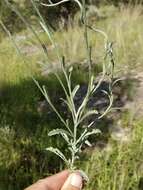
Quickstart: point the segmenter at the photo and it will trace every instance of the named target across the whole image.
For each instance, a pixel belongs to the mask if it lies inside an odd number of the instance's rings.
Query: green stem
[[[72,159],[71,162],[70,169],[73,170],[75,169],[74,165],[75,159],[75,153],[73,151],[72,155]]]
[[[85,0],[82,0],[83,7],[82,20],[84,27],[84,37],[86,46],[87,54],[88,62],[89,74],[89,78],[91,75],[91,67],[92,63],[91,54],[91,48],[89,44],[88,31],[87,23],[86,10],[86,5]]]

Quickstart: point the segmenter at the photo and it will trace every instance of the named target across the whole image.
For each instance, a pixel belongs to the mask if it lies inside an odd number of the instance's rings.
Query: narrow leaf
[[[87,132],[84,137],[84,139],[94,134],[97,134],[102,132],[98,129],[94,129],[90,132]]]
[[[96,110],[89,110],[85,115],[85,117],[87,117],[94,114],[98,114],[98,111]]]
[[[70,74],[73,70],[73,69],[72,65],[69,69]]]
[[[77,139],[77,144],[80,143],[84,142],[88,137],[94,134],[97,134],[102,132],[98,129],[93,129],[92,131],[88,132],[87,133],[87,129],[86,128],[84,132],[78,140]]]
[[[86,133],[84,137],[84,139],[92,135],[95,135],[102,132],[98,129],[94,129],[91,131]]]
[[[69,143],[69,138],[66,133],[61,133],[62,136],[67,143]]]
[[[71,136],[71,134],[65,130],[61,129],[55,129],[51,131],[48,133],[48,136],[61,135],[68,144],[69,142],[69,137],[67,136]]]
[[[85,115],[81,118],[80,123],[85,119],[90,116],[96,114],[98,114],[98,111],[96,110],[89,110],[89,112],[88,110],[86,114],[85,112]]]
[[[46,150],[52,152],[58,156],[67,164],[68,164],[68,161],[64,155],[59,149],[51,147],[47,148],[46,149]]]
[[[91,90],[90,88],[91,92],[94,88],[94,76],[92,74],[90,81],[90,86]]]
[[[83,138],[87,132],[87,127],[82,133],[78,140],[77,140],[76,144],[78,144]]]
[[[80,85],[76,85],[72,92],[72,97],[74,98],[76,94],[80,87]]]
[[[61,134],[65,134],[69,135],[71,134],[66,131],[67,130],[60,129],[55,129],[51,131],[48,133],[48,136],[52,136]]]
[[[92,147],[91,143],[87,140],[86,139],[85,144],[88,145],[90,147]]]

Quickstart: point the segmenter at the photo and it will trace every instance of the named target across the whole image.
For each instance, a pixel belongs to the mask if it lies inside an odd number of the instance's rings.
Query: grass
[[[63,142],[54,139],[50,140],[47,136],[49,130],[60,126],[56,116],[52,112],[52,119],[45,113],[40,114],[37,110],[37,102],[44,100],[31,78],[31,76],[35,76],[38,81],[42,84],[47,84],[54,101],[57,94],[62,95],[60,87],[52,75],[45,76],[51,69],[52,64],[55,70],[59,67],[57,59],[54,55],[54,51],[52,46],[44,33],[37,33],[44,44],[45,43],[48,50],[49,64],[43,65],[41,64],[47,62],[39,45],[35,38],[31,35],[29,31],[24,31],[18,34],[19,36],[27,34],[27,38],[16,42],[23,52],[26,48],[26,52],[22,57],[16,52],[8,38],[1,39],[0,48],[0,127],[0,133],[1,137],[0,144],[0,183],[3,181],[9,181],[10,187],[7,186],[7,182],[0,185],[0,189],[19,190],[40,178],[57,171],[64,167],[62,163],[58,166],[54,163],[51,168],[51,162],[56,163],[56,159],[52,154],[48,154],[43,150],[48,146],[55,146],[55,143],[64,150],[65,146]],[[140,121],[133,121],[132,126],[132,139],[130,143],[122,144],[114,141],[109,136],[107,147],[112,147],[111,150],[105,149],[104,150],[94,149],[86,149],[83,154],[83,158],[79,165],[89,174],[90,182],[87,189],[93,189],[102,190],[106,189],[113,190],[139,190],[139,183],[141,184],[143,176],[141,169],[143,157],[142,152],[143,144],[142,133],[142,120]],[[142,72],[143,66],[142,67],[143,59],[142,53],[143,51],[143,40],[142,36],[143,24],[142,20],[143,18],[141,6],[131,7],[120,7],[119,9],[107,6],[108,7],[101,7],[100,12],[106,17],[95,21],[95,26],[106,31],[110,39],[114,42],[116,63],[116,71],[121,75],[127,72]],[[74,77],[74,82],[85,83],[87,66],[85,58],[85,49],[82,36],[83,29],[75,23],[74,27],[70,27],[66,30],[61,30],[54,32],[54,37],[58,45],[61,49],[61,54],[66,55],[66,62],[68,65],[73,64],[77,68]],[[94,34],[90,31],[89,36],[93,47],[92,52],[94,58],[93,62],[97,67],[103,61],[103,48],[104,42],[102,37],[98,34]],[[35,45],[39,49],[29,54],[29,49],[35,48]],[[124,127],[129,127],[125,125],[129,122],[123,122]],[[127,121],[130,120],[129,116],[126,116]],[[17,184],[13,183],[17,180]]]
[[[104,15],[108,15],[108,17],[95,22],[95,27],[100,28],[108,34],[110,40],[114,42],[116,62],[116,68],[121,69],[120,65],[124,66],[123,71],[125,67],[130,67],[131,69],[134,67],[142,69],[142,63],[143,59],[141,53],[139,53],[143,51],[142,42],[143,42],[142,35],[142,30],[143,26],[142,21],[143,16],[142,15],[142,6],[138,6],[134,7],[120,7],[120,10],[117,10],[114,8],[116,11],[110,14],[110,7],[105,7],[100,10]],[[75,23],[74,27],[70,27],[66,30],[60,30],[54,33],[54,38],[57,44],[61,49],[61,54],[66,55],[66,62],[70,64],[71,63],[85,63],[85,51],[84,40],[82,36],[83,29]],[[8,68],[10,69],[9,64],[20,62],[23,62],[23,60],[16,60],[18,57],[10,47],[11,42],[4,39],[0,45],[1,49],[0,54],[1,54],[0,61],[0,66],[3,67],[3,62],[7,62],[7,67],[4,73],[8,73]],[[93,49],[92,51],[93,55],[94,61],[97,64],[101,62],[103,58],[103,49],[104,42],[103,37],[98,34],[90,32],[89,35]],[[52,64],[56,67],[58,67],[58,63],[57,58],[54,54],[54,49],[51,45],[49,39],[41,32],[38,34],[44,44],[47,46],[49,61]],[[37,65],[36,62],[40,61],[42,62],[44,58],[42,51],[37,50],[36,53],[32,53],[27,55],[30,69],[29,70],[37,69]],[[22,48],[31,47],[31,49],[39,45],[35,38],[31,34],[27,34],[26,40],[20,41],[16,43]],[[12,60],[8,60],[6,55],[11,56],[12,53]],[[24,35],[22,34],[28,33],[26,31],[18,35]],[[22,66],[24,65],[22,64],[18,68]],[[1,70],[5,70],[2,67]],[[22,67],[21,70],[23,71]]]
[[[114,141],[111,138],[108,143],[103,150],[97,149],[89,150],[87,154],[87,159],[83,164],[84,169],[90,174],[89,178],[91,180],[87,189],[92,190],[92,189],[103,190],[109,189],[110,190],[142,190],[143,186],[141,186],[142,177],[143,177],[142,167],[143,161],[142,163],[143,153],[142,151],[143,147],[143,128],[142,121],[137,122],[136,120],[133,124],[132,129],[131,138],[129,142],[127,143],[121,143]]]

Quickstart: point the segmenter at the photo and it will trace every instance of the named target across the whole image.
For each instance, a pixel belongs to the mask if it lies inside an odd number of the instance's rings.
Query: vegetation
[[[60,98],[65,98],[60,86],[55,77],[49,72],[58,71],[61,78],[63,77],[58,68],[60,68],[57,62],[57,59],[53,52],[53,47],[43,32],[39,32],[39,28],[35,25],[36,31],[42,43],[48,48],[49,65],[44,64],[44,57],[43,50],[40,48],[39,43],[30,31],[26,29],[14,35],[13,36],[18,47],[20,47],[22,57],[15,50],[10,40],[1,33],[0,54],[0,69],[1,73],[0,78],[0,133],[1,137],[0,142],[0,189],[4,190],[7,189],[21,189],[40,178],[63,169],[65,167],[60,159],[45,151],[45,148],[50,146],[59,147],[64,154],[68,155],[65,149],[65,142],[58,137],[53,139],[47,137],[49,132],[53,129],[63,127],[55,114],[44,101],[43,97],[32,80],[32,76],[41,84],[45,84],[47,87],[53,102],[55,102],[56,108],[61,112],[63,117],[67,117],[65,110],[61,105]],[[142,120],[132,118],[130,109],[127,113],[123,111],[119,118],[124,129],[130,129],[130,136],[129,141],[117,141],[107,129],[112,125],[104,122],[100,124],[100,129],[103,133],[95,139],[91,138],[90,140],[93,147],[89,148],[83,146],[83,152],[81,156],[81,161],[76,161],[79,168],[81,168],[89,174],[90,182],[87,189],[122,189],[142,189],[142,181],[143,177],[142,170],[142,141]],[[143,27],[142,20],[142,6],[138,5],[125,7],[123,6],[117,7],[109,6],[101,6],[98,11],[93,11],[93,14],[89,14],[90,21],[92,20],[92,24],[99,28],[103,29],[114,43],[116,62],[116,76],[129,74],[131,76],[132,70],[135,74],[142,71],[142,63],[143,59],[142,54],[143,46],[142,31]],[[88,77],[85,71],[87,70],[87,62],[85,59],[85,49],[83,46],[83,39],[81,34],[84,30],[77,21],[74,21],[73,26],[69,26],[66,30],[61,28],[53,32],[53,36],[57,43],[61,48],[61,54],[66,55],[66,63],[73,66],[75,70],[73,74],[73,84],[78,84],[85,85]],[[100,71],[100,65],[103,59],[103,47],[104,43],[103,38],[98,34],[91,33],[89,35],[93,48],[93,71],[96,76]],[[111,124],[116,127],[118,118],[115,118]],[[129,90],[130,86],[126,84],[125,88]],[[75,17],[78,19],[78,12]]]
[[[87,159],[83,163],[84,169],[86,169],[86,172],[90,174],[89,179],[90,177],[91,181],[88,188],[92,190],[96,187],[96,189],[100,190],[101,189],[108,189],[112,190],[117,189],[123,189],[130,190],[128,189],[137,190],[141,190],[142,188],[142,161],[141,161],[143,156],[142,153],[143,144],[142,129],[142,123],[141,121],[139,122],[134,122],[131,135],[131,139],[128,142],[124,143],[122,142],[118,143],[111,140],[108,143],[102,151],[99,149],[90,150],[87,154]]]
[[[26,27],[21,23],[21,21],[18,15],[16,14],[14,10],[10,8],[9,3],[11,3],[15,9],[16,8],[18,9],[23,16],[28,18],[28,22],[32,23],[36,21],[37,16],[36,12],[33,10],[32,6],[31,1],[25,0],[2,0],[0,3],[0,17],[9,29],[12,32],[16,32]],[[51,25],[55,30],[59,27],[58,23],[62,20],[66,26],[67,24],[67,23],[71,21],[70,17],[73,18],[75,14],[78,10],[77,4],[73,2],[69,2],[61,5],[53,9],[49,8],[45,8],[38,3],[38,9],[39,7],[41,13],[45,20],[49,22],[49,20]],[[141,0],[86,0],[87,5],[94,5],[99,6],[112,4],[116,6],[120,5],[121,4],[129,4],[134,5],[141,4],[143,1]],[[44,0],[42,2],[48,3],[46,2],[48,1]],[[53,1],[58,3],[58,0]]]

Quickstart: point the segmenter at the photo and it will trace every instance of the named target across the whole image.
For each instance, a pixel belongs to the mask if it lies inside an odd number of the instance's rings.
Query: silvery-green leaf
[[[84,130],[79,138],[76,143],[77,144],[81,141],[87,132],[87,128],[84,129],[86,130]]]
[[[59,135],[60,133],[60,135],[65,134],[70,136],[70,133],[65,130],[61,129],[55,129],[51,131],[48,133],[48,137],[49,136]]]
[[[91,143],[87,140],[86,139],[85,144],[88,145],[90,147],[92,147]]]
[[[94,83],[91,88],[92,94],[94,91],[95,87]]]
[[[68,159],[68,163],[71,163],[71,159]]]
[[[53,43],[53,40],[51,36],[50,32],[46,26],[41,22],[40,23],[41,26],[48,36],[51,42]]]
[[[92,74],[91,79],[91,86],[94,82],[94,76]]]
[[[59,99],[61,100],[67,105],[68,105],[68,101],[62,98]]]
[[[85,115],[85,117],[87,117],[94,114],[98,114],[98,111],[96,110],[89,110]]]
[[[70,133],[65,130],[61,129],[55,129],[51,131],[50,131],[48,135],[48,136],[61,135],[68,144],[69,142],[69,137],[67,136],[71,136]]]
[[[78,160],[80,157],[78,156],[74,156],[76,157],[74,158]]]
[[[67,96],[67,100],[66,100],[62,98],[60,98],[65,104],[69,109],[72,113],[71,105],[70,100]]]
[[[105,95],[109,95],[109,93],[107,91],[103,90],[102,91]]]
[[[80,122],[81,122],[88,117],[95,114],[98,114],[98,111],[96,110],[90,110],[81,118]]]
[[[113,86],[120,81],[122,81],[126,79],[124,78],[119,78],[115,80],[112,85]]]
[[[102,132],[98,129],[94,129],[90,132],[87,132],[84,137],[84,140],[87,136],[88,137],[91,135],[100,133]]]
[[[90,128],[95,122],[96,121],[92,121],[87,127],[88,128]]]
[[[80,87],[80,85],[76,85],[72,92],[72,97],[74,98],[76,94]]]
[[[67,143],[69,143],[69,139],[66,133],[61,133],[62,136]]]
[[[66,162],[67,165],[68,163],[68,161],[64,155],[59,149],[51,147],[47,148],[46,149],[46,150],[54,153],[58,156],[65,162]]]
[[[73,71],[73,67],[72,66],[69,68],[69,72],[72,72]]]
[[[84,141],[90,136],[94,134],[97,134],[102,132],[98,129],[93,129],[92,131],[88,132],[83,136],[81,137],[83,138],[81,138],[79,143]]]
[[[67,148],[69,149],[72,154],[73,150],[71,147],[70,147]]]
[[[79,147],[75,147],[71,146],[73,147],[69,146],[68,148],[70,151],[72,155],[74,152],[75,156],[78,152],[79,154]]]
[[[91,87],[91,92],[94,88],[94,76],[92,74],[90,83]]]
[[[66,119],[66,122],[69,127],[69,119]]]

